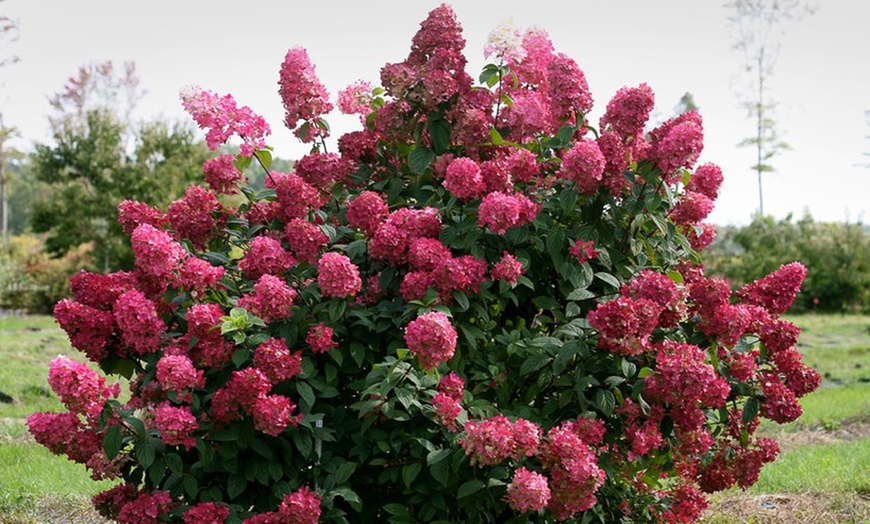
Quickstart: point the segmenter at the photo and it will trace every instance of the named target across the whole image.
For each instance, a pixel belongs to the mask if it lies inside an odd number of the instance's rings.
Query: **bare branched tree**
[[[757,173],[759,194],[759,216],[764,216],[762,182],[762,173],[775,170],[770,162],[773,157],[790,148],[778,131],[775,116],[776,103],[769,93],[769,80],[773,73],[781,45],[781,39],[789,25],[814,12],[815,7],[803,0],[733,0],[725,5],[732,11],[728,21],[733,32],[734,48],[744,53],[744,72],[747,81],[746,88],[739,93],[741,104],[755,123],[755,134],[739,143],[740,147],[754,147],[757,153],[756,164],[751,167]]]

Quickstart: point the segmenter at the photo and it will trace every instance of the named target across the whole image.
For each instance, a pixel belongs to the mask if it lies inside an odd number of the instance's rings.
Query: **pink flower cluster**
[[[348,257],[336,252],[327,252],[322,255],[318,262],[318,274],[317,281],[319,290],[323,296],[341,298],[355,295],[361,290],[362,284],[358,268],[352,263]]]
[[[654,105],[654,93],[647,84],[643,83],[636,87],[621,87],[608,104],[605,113],[600,120],[599,125],[602,130],[610,128],[626,140],[632,139],[642,134]]]
[[[519,278],[525,271],[522,263],[515,257],[511,254],[505,251],[499,261],[493,267],[490,272],[492,279],[505,282],[512,284],[516,284]]]
[[[206,161],[203,165],[203,171],[206,181],[211,189],[217,193],[224,194],[235,194],[238,190],[237,185],[242,179],[242,175],[235,165],[235,156],[231,154],[223,154]]]
[[[301,372],[302,355],[299,351],[293,352],[289,349],[283,339],[272,337],[260,343],[254,351],[253,360],[254,366],[261,371],[273,385],[292,378]]]
[[[321,514],[321,500],[317,493],[311,490],[307,486],[303,486],[296,491],[285,496],[279,506],[277,511],[264,513],[254,516],[243,521],[242,524],[318,524]]]
[[[351,84],[346,88],[338,92],[338,107],[342,113],[350,115],[359,115],[363,121],[371,110],[370,104],[373,98],[371,93],[373,88],[369,82],[363,81],[358,81]]]
[[[268,274],[260,277],[255,284],[252,292],[244,295],[238,300],[238,306],[247,309],[265,322],[291,317],[293,313],[293,304],[297,295],[296,291],[288,286],[283,279]]]
[[[494,191],[483,197],[478,210],[478,223],[481,227],[485,227],[497,234],[502,235],[510,228],[526,225],[534,221],[540,210],[540,206],[525,195],[521,193],[506,194],[499,191]]]
[[[351,200],[347,207],[346,218],[349,225],[360,230],[364,233],[369,236],[373,235],[381,224],[386,220],[389,215],[389,209],[386,203],[378,194],[371,191],[364,191]]]
[[[453,356],[457,342],[457,334],[448,317],[442,312],[435,311],[422,314],[406,326],[404,337],[409,349],[415,354],[421,366],[427,369],[432,369],[447,361]]]
[[[524,457],[532,457],[537,453],[541,432],[540,427],[530,421],[520,418],[513,422],[503,415],[496,415],[478,423],[472,420],[467,422],[465,428],[465,436],[459,443],[465,450],[466,454],[470,456],[471,463],[484,466],[489,465],[497,465],[509,458],[518,460]]]
[[[573,147],[565,153],[557,176],[563,179],[573,181],[578,191],[582,193],[593,193],[598,190],[601,183],[606,163],[605,158],[596,142],[592,140],[584,140],[576,142]]]
[[[316,139],[328,136],[328,131],[317,122],[322,116],[328,113],[333,109],[333,105],[329,102],[329,96],[325,88],[316,75],[315,68],[311,63],[306,50],[300,47],[293,47],[287,51],[280,69],[279,92],[285,108],[285,117],[284,122],[288,129],[295,131],[298,137],[307,143]],[[297,130],[300,121],[304,122],[303,126]]]
[[[269,236],[257,236],[251,243],[247,252],[238,265],[239,269],[251,280],[255,280],[264,275],[281,276],[289,269],[296,264],[295,258],[283,248],[279,241]]]
[[[321,322],[315,325],[310,328],[306,337],[306,342],[312,349],[313,353],[326,353],[339,345],[334,339],[334,332],[333,328]]]
[[[576,259],[579,264],[583,264],[598,257],[600,255],[599,251],[594,248],[594,242],[591,240],[576,240],[569,249],[569,253]]]
[[[431,401],[435,409],[436,419],[450,431],[453,432],[457,431],[456,422],[462,411],[461,404],[463,395],[464,385],[463,379],[451,371],[440,380],[438,386],[438,391]]]
[[[611,301],[601,303],[593,310],[588,313],[587,320],[599,333],[598,346],[617,354],[632,355],[638,355],[649,349],[649,338],[657,324],[662,308],[651,300],[644,298],[635,299],[623,296]]]
[[[550,502],[551,494],[548,484],[547,477],[539,473],[527,470],[524,466],[515,471],[511,481],[507,488],[506,498],[510,507],[520,512],[539,511],[545,509]]]
[[[550,471],[550,481],[551,497],[548,508],[557,520],[565,520],[594,506],[597,500],[595,494],[604,482],[606,474],[598,465],[597,459],[592,449],[582,441],[576,430],[576,424],[567,423],[551,428],[540,452],[541,461]]]
[[[207,129],[206,142],[211,150],[215,150],[224,144],[234,133],[243,139],[240,149],[241,154],[248,157],[253,155],[254,150],[265,148],[265,137],[271,133],[270,127],[262,117],[256,114],[246,106],[238,107],[233,97],[228,94],[221,97],[209,91],[194,86],[183,89],[179,94],[184,108],[202,129]]]
[[[154,409],[154,423],[156,428],[160,431],[162,441],[166,444],[172,446],[176,445],[181,446],[188,450],[196,446],[197,439],[192,434],[199,429],[199,424],[196,417],[191,412],[189,407],[179,407],[164,403]]]

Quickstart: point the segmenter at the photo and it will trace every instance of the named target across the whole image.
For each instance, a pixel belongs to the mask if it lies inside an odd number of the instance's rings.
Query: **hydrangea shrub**
[[[130,400],[119,402],[119,387],[84,365],[61,356],[52,363],[48,382],[67,408],[65,413],[36,413],[27,422],[38,443],[87,466],[95,479],[120,479],[116,486],[94,497],[94,504],[105,517],[124,523],[507,522],[693,522],[705,508],[705,493],[756,483],[760,469],[780,452],[775,441],[754,435],[761,416],[783,424],[801,416],[798,398],[818,388],[820,376],[801,362],[797,327],[781,318],[800,289],[806,268],[795,262],[734,292],[726,281],[705,276],[700,254],[715,231],[706,223],[723,175],[713,163],[697,165],[704,141],[701,116],[692,110],[647,131],[655,96],[648,85],[621,88],[611,99],[596,126],[586,118],[594,104],[582,70],[539,30],[494,30],[485,49],[489,60],[477,83],[466,73],[461,28],[446,4],[423,21],[405,61],[383,66],[380,88],[359,81],[338,94],[338,108],[360,117],[361,129],[338,138],[338,152],[327,151],[329,97],[304,49],[290,48],[280,69],[279,91],[286,109],[285,124],[313,148],[289,173],[270,171],[269,127],[263,119],[231,98],[194,87],[183,91],[181,101],[216,150],[234,136],[243,144],[238,155],[221,154],[203,166],[204,181],[163,211],[141,202],[122,202],[118,213],[136,252],[135,270],[108,274],[79,273],[70,282],[75,298],[58,302],[54,314],[72,342],[107,374],[130,378]],[[240,172],[254,161],[267,171],[265,189],[247,187]]]

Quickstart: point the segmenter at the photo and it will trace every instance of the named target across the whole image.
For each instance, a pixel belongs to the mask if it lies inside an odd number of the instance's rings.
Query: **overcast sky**
[[[23,135],[20,147],[48,140],[48,100],[82,64],[110,59],[118,63],[134,61],[146,95],[139,106],[139,115],[185,118],[178,100],[178,89],[191,83],[233,97],[266,117],[273,130],[270,142],[277,156],[295,158],[306,152],[282,125],[283,111],[277,91],[278,68],[288,48],[298,45],[305,47],[331,95],[357,79],[377,82],[382,64],[404,60],[420,21],[442,2],[431,0],[384,0],[377,2],[325,0],[301,2],[286,0],[227,2],[216,0],[7,0],[0,2],[0,12],[18,20],[21,38],[3,51],[15,52],[21,61],[0,70],[0,102],[5,124],[17,126]],[[726,179],[712,221],[719,224],[746,224],[758,206],[757,179],[753,170],[755,150],[735,146],[754,133],[754,122],[742,111],[737,97],[743,55],[733,49],[723,2],[706,0],[596,0],[502,1],[458,0],[451,3],[463,27],[470,73],[476,77],[483,63],[482,48],[490,31],[509,17],[520,28],[535,26],[548,30],[556,48],[575,59],[587,77],[596,105],[590,120],[595,123],[618,88],[647,82],[656,94],[656,119],[669,118],[683,93],[691,92],[704,118],[705,148],[700,161],[720,164]],[[870,221],[870,169],[861,167],[870,149],[865,111],[870,109],[870,3],[851,0],[817,0],[818,11],[787,29],[769,88],[778,103],[777,116],[780,132],[793,149],[774,159],[775,172],[764,176],[765,212],[781,218],[790,212],[800,217],[808,210],[818,221]],[[357,129],[358,121],[336,115],[328,118],[336,134]]]

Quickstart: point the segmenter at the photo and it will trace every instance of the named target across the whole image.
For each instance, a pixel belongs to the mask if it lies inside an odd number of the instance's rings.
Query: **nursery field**
[[[719,524],[733,523],[870,522],[870,316],[847,315],[837,316],[806,315],[789,318],[802,328],[801,348],[807,363],[821,372],[824,378],[822,388],[803,399],[804,415],[794,423],[783,426],[765,423],[759,431],[777,438],[784,450],[780,458],[763,470],[758,484],[746,492],[735,490],[715,496],[703,522]],[[24,424],[28,415],[36,411],[59,410],[61,406],[48,389],[46,381],[48,362],[59,354],[81,359],[68,345],[65,335],[48,316],[0,318],[0,425],[0,524],[24,524],[72,522],[91,523],[103,522],[89,510],[89,497],[111,484],[91,482],[84,468],[52,455],[30,438]]]

